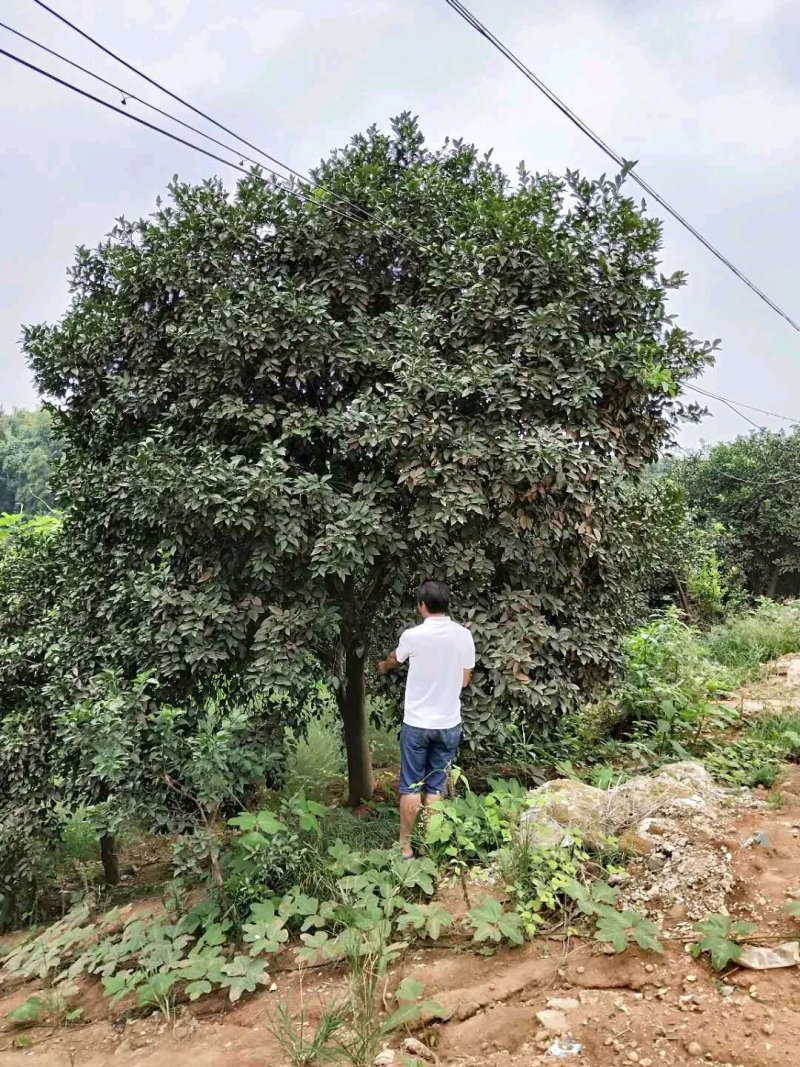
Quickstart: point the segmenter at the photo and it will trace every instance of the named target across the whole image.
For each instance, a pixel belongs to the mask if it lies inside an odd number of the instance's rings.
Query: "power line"
[[[727,404],[733,404],[737,407],[744,408],[750,410],[800,426],[800,420],[796,419],[738,401],[731,401],[730,399],[687,383],[683,383],[683,388],[689,389],[708,398],[714,399]]]
[[[260,148],[165,86],[109,48],[42,0],[32,0],[36,4],[108,56],[166,95],[238,141],[274,165],[281,168],[303,183],[323,190],[332,198],[357,214],[352,221],[359,221],[361,216],[377,222],[388,232],[401,239],[408,239],[408,236],[377,219],[374,214],[321,185],[309,181],[308,177],[275,156]],[[171,119],[213,141],[219,146],[220,142],[171,115],[166,115]],[[269,167],[264,167],[272,173],[276,172]],[[146,106],[152,106],[143,101],[138,101]],[[139,99],[131,94],[132,99]],[[161,111],[162,116],[168,114]]]
[[[121,94],[123,106],[129,98],[200,136],[239,157],[240,161],[245,160],[256,166],[262,166],[260,162],[242,153],[237,147],[218,140],[203,130],[186,122],[87,68],[16,29],[0,21],[1,28],[111,89]]]
[[[103,99],[43,69],[0,47],[0,54],[60,85],[124,117],[236,170],[245,175],[252,174],[246,168],[235,163],[173,133]],[[286,185],[287,179],[276,171],[261,164],[261,168],[272,174],[292,192],[307,202],[312,201],[312,197],[299,187]],[[327,204],[315,201],[323,209],[351,222],[362,221]]]
[[[550,102],[600,149],[618,165],[654,200],[691,234],[753,292],[794,329],[800,333],[800,325],[761,289],[743,273],[697,229],[662,197],[643,179],[636,172],[633,164],[625,160],[615,151],[578,116],[490,30],[458,0],[444,0],[449,7],[482,36],[524,75]]]

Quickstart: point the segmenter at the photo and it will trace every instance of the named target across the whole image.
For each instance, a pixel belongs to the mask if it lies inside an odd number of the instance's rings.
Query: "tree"
[[[319,166],[316,189],[304,195],[253,173],[230,195],[217,180],[170,186],[171,201],[140,222],[122,222],[98,250],[79,249],[72,275],[73,305],[61,324],[29,328],[25,345],[43,392],[54,398],[65,451],[59,474],[72,567],[69,662],[82,674],[112,663],[132,675],[154,668],[165,693],[201,685],[221,669],[278,691],[324,675],[335,686],[345,729],[351,803],[372,793],[364,704],[365,670],[371,643],[411,622],[411,592],[426,575],[448,578],[480,648],[469,721],[473,744],[500,729],[506,713],[540,718],[565,712],[606,677],[617,660],[636,545],[624,486],[653,459],[683,408],[675,398],[680,383],[710,362],[713,345],[700,344],[666,318],[665,296],[684,279],[658,275],[659,224],[625,196],[619,179],[519,175],[515,184],[472,147],[456,141],[430,152],[413,120],[403,115],[387,137],[372,128]]]
[[[773,597],[782,590],[796,594],[800,589],[800,430],[787,433],[762,430],[706,449],[676,463],[671,474],[684,488],[688,503],[702,523],[720,523],[725,531],[723,551],[730,564],[741,568],[751,593]]]
[[[699,624],[708,624],[719,619],[728,605],[742,595],[739,568],[721,561],[720,554],[725,543],[725,528],[718,522],[701,522],[687,505],[685,489],[670,476],[671,462],[656,465],[651,477],[634,487],[633,496],[640,511],[649,549],[644,564],[643,598],[647,609],[664,606],[665,601],[677,603],[686,620]]]
[[[55,505],[55,497],[49,485],[51,467],[58,455],[58,446],[52,435],[50,414],[43,410],[30,411],[17,409],[7,414],[0,412],[0,513],[20,510],[34,514],[52,509]]]

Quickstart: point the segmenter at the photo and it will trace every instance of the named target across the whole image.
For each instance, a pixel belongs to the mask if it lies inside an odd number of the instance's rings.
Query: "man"
[[[378,673],[385,675],[408,661],[409,667],[405,693],[404,719],[400,737],[401,759],[400,790],[400,845],[404,858],[413,859],[411,836],[423,799],[426,806],[441,797],[445,788],[447,771],[456,756],[462,733],[460,699],[461,691],[470,681],[475,662],[474,642],[469,631],[451,620],[448,615],[450,592],[446,583],[428,580],[420,586],[416,595],[417,609],[424,622],[403,632],[396,651],[377,664]]]

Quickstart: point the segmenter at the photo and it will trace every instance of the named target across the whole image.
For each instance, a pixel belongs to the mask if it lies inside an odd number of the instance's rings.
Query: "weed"
[[[755,928],[752,924],[745,922],[734,922],[729,915],[715,914],[701,922],[694,924],[694,930],[701,935],[700,939],[690,947],[690,952],[697,959],[704,953],[708,953],[711,963],[715,970],[720,971],[740,958],[741,952],[740,939],[750,934]]]
[[[634,909],[620,911],[615,908],[618,893],[613,888],[602,882],[585,885],[575,881],[565,890],[575,903],[579,912],[595,921],[594,937],[597,942],[610,945],[616,953],[624,952],[634,940],[643,950],[662,953],[664,949],[658,940],[658,927]]]
[[[333,1003],[326,1008],[312,1033],[307,1021],[301,981],[300,994],[300,1007],[297,1019],[293,1018],[285,1003],[281,1003],[276,1010],[268,1013],[267,1028],[276,1040],[292,1067],[302,1067],[334,1059],[337,1053],[329,1047],[334,1036],[346,1022],[348,1017],[347,1007]]]

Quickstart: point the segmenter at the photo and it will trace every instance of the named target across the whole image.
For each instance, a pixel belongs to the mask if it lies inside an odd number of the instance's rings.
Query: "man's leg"
[[[419,793],[401,794],[400,801],[400,830],[399,843],[404,857],[410,858],[413,854],[411,843],[411,837],[420,808],[422,799]]]
[[[425,779],[427,792],[424,801],[426,807],[442,798],[447,788],[447,776],[456,758],[462,735],[462,729],[460,725],[452,728],[432,732],[427,754],[426,775]]]
[[[421,794],[424,784],[428,744],[426,730],[404,724],[401,730],[400,739],[401,760],[400,777],[400,828],[399,843],[404,857],[409,858],[413,855],[411,838],[422,800]]]

